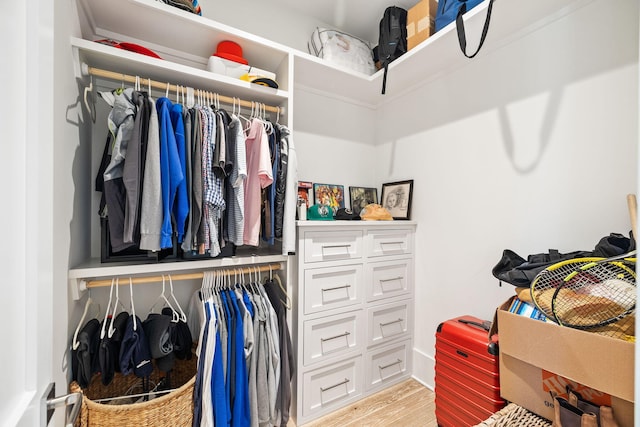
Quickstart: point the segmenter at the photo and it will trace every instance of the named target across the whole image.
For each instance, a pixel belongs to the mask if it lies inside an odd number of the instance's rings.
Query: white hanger
[[[284,301],[280,300],[286,308],[290,310],[292,305],[290,296],[289,295],[283,285],[278,274],[275,275],[275,280],[274,280],[278,285],[282,291],[285,297]]]
[[[172,311],[172,321],[175,323],[181,318],[165,295],[165,277],[166,276],[162,275],[162,291],[148,312],[152,313],[155,307],[158,302],[164,302]]]
[[[243,126],[243,130],[245,131],[249,129],[250,127],[250,120],[242,115],[241,105],[241,101],[238,97],[238,115],[237,113],[238,118],[245,121],[246,126]]]
[[[76,351],[79,346],[79,342],[77,341],[77,337],[81,328],[84,324],[85,319],[88,313],[90,306],[94,304],[90,294],[89,293],[87,300],[85,304],[84,310],[80,320],[79,319],[78,325],[74,333],[72,344],[72,349]],[[99,310],[99,304],[98,307],[98,312]]]
[[[188,108],[193,108],[195,104],[194,89],[195,88],[189,87],[186,88],[187,96],[186,103]]]
[[[90,81],[89,86],[84,88],[84,102],[85,106],[88,111],[90,116],[93,123],[95,123],[96,117],[95,102],[95,98],[93,94],[93,75],[90,75]],[[91,97],[93,108],[89,105],[88,98],[88,93],[91,93]]]
[[[123,311],[127,311],[124,305],[119,298],[119,278],[116,278],[115,293],[115,300],[113,305],[113,309],[110,323],[108,331],[108,337],[111,338],[115,331],[114,324],[114,320],[116,316],[116,312],[118,304],[122,307]]]
[[[170,288],[170,294],[174,302],[180,313],[179,321],[180,319],[184,322],[188,321],[187,320],[187,317],[176,298],[174,294],[172,280],[170,275],[168,275]]]
[[[166,84],[166,90],[165,97],[168,98],[169,98],[169,92],[170,84],[168,81]]]
[[[112,300],[113,291],[115,280],[115,278],[112,278],[109,295],[109,298],[105,313],[104,319],[102,323],[100,335],[100,339],[104,339],[106,331],[105,329],[110,311]]]
[[[133,298],[133,288],[132,281],[131,277],[129,277],[130,295],[131,308],[133,319],[133,330],[137,332],[137,322],[136,318],[135,309]]]

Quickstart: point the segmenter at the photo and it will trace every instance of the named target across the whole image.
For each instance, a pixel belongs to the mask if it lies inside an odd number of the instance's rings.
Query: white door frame
[[[0,17],[0,57],[6,66],[0,67],[3,87],[0,114],[2,165],[0,169],[1,195],[4,207],[0,211],[0,222],[3,226],[4,244],[0,246],[0,261],[3,275],[0,302],[0,314],[2,321],[3,350],[0,354],[0,425],[43,426],[47,411],[42,410],[41,397],[51,381],[52,375],[53,208],[53,2],[45,0],[30,2],[3,1]]]

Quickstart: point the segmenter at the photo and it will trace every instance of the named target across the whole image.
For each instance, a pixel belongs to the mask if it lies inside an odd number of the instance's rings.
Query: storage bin
[[[125,376],[117,372],[112,382],[106,386],[102,385],[100,375],[94,375],[88,387],[83,390],[76,381],[71,383],[70,392],[82,392],[83,396],[81,409],[75,427],[129,427],[151,426],[158,427],[188,427],[192,425],[194,405],[193,396],[197,359],[194,355],[191,360],[176,360],[174,368],[169,375],[173,391],[148,401],[129,404],[112,404],[96,402],[100,400],[124,395],[142,380],[132,374]],[[150,377],[150,383],[155,384],[168,375],[155,368]]]

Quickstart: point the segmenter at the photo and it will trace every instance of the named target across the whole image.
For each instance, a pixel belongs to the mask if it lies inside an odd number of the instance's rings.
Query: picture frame
[[[377,188],[365,187],[351,186],[349,187],[350,203],[351,209],[354,213],[359,214],[364,207],[368,204],[374,203],[377,204],[378,202],[378,197]]]
[[[298,205],[305,204],[305,208],[309,208],[313,202],[313,197],[312,190],[313,186],[312,182],[306,181],[298,181]]]
[[[344,194],[344,186],[342,185],[329,184],[313,183],[314,203],[319,204],[329,205],[335,213],[339,209],[345,207]]]
[[[409,220],[411,216],[411,211],[413,184],[413,180],[404,180],[406,181],[401,181],[386,183],[382,183],[381,200],[381,205],[389,211],[394,219],[395,220]]]

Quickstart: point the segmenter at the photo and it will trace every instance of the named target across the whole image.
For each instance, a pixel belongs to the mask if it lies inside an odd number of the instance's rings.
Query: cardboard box
[[[497,309],[493,327],[499,334],[500,356],[500,381],[501,397],[550,420],[554,418],[553,400],[550,391],[556,392],[566,398],[566,386],[570,385],[586,399],[613,407],[614,415],[620,427],[632,427],[634,419],[634,343],[629,342],[533,319],[508,312],[510,299]]]
[[[275,73],[264,70],[254,67],[215,56],[210,56],[207,66],[208,71],[236,78],[240,78],[242,75],[247,74],[265,77],[276,81],[276,77]]]
[[[422,0],[407,11],[407,50],[410,50],[429,37],[435,32],[435,24],[434,22],[437,8],[437,4],[436,0]]]

